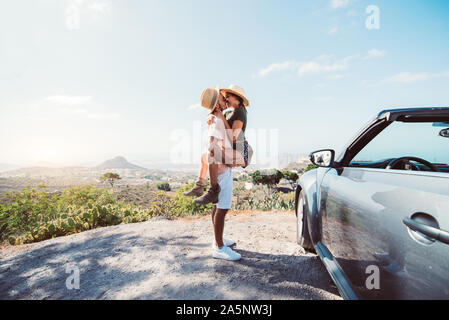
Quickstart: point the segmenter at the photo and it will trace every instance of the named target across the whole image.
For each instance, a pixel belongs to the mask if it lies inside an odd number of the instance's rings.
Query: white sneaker
[[[217,248],[216,247],[213,251],[213,256],[214,258],[226,260],[231,261],[236,261],[241,259],[241,255],[234,251],[230,248],[226,246],[223,246],[221,249]]]
[[[229,247],[235,244],[236,242],[230,239],[224,238],[223,236],[223,242],[225,246]],[[216,248],[216,244],[215,239],[212,244],[212,248]]]

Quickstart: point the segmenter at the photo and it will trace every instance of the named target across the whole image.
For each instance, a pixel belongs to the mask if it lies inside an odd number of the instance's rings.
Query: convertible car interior
[[[403,170],[424,171],[429,171],[444,172],[449,173],[449,164],[433,163],[437,170],[431,170],[428,166],[416,161],[408,160],[404,160],[391,169]],[[386,169],[391,162],[401,158],[393,158],[389,159],[386,159],[374,162],[360,162],[354,161],[350,163],[349,167],[362,167],[369,168]]]
[[[446,119],[418,116],[420,117],[400,117],[391,123],[387,123],[385,127],[364,146],[353,158],[347,165],[349,167],[359,167],[392,170],[403,170],[437,172],[444,172],[449,173],[449,121],[441,121]],[[384,124],[379,123],[380,127]]]

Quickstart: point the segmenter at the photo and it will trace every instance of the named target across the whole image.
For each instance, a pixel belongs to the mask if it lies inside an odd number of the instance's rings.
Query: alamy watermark
[[[74,265],[68,265],[65,270],[66,274],[71,274],[66,279],[65,283],[68,290],[79,290],[80,288],[80,271],[78,266]]]
[[[380,10],[378,6],[374,5],[369,5],[366,9],[366,14],[368,14],[368,16],[365,23],[367,29],[370,30],[379,30],[380,28]]]
[[[379,267],[374,265],[371,265],[366,268],[366,274],[369,275],[365,281],[365,285],[368,290],[380,290],[380,272]]]
[[[192,130],[178,129],[172,132],[170,139],[173,144],[170,150],[170,164],[182,165],[197,164],[202,154],[209,151],[206,147],[208,138],[207,131],[202,126],[202,122],[194,121]],[[248,128],[244,135],[254,152],[250,163],[260,167],[275,168],[279,167],[279,129],[256,129]],[[213,156],[217,159],[222,159],[221,163],[228,164],[232,164],[232,145],[228,143],[226,149],[218,146],[213,147]],[[243,154],[244,144],[237,144],[235,148],[240,154]],[[226,130],[225,142],[232,134],[232,130]]]

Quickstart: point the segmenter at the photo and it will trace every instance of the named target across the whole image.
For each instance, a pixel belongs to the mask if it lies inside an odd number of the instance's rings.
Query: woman
[[[233,111],[226,120],[222,112],[221,108],[217,108],[213,115],[223,120],[230,139],[233,143],[234,151],[230,154],[222,149],[220,161],[230,167],[246,167],[246,163],[243,154],[243,149],[244,135],[247,124],[247,112],[246,108],[249,106],[249,102],[245,95],[245,91],[237,85],[232,85],[227,89],[221,89],[220,105],[223,99]],[[199,178],[194,188],[190,191],[183,194],[187,196],[196,196],[200,198],[194,199],[195,203],[204,205],[218,202],[219,186],[217,182],[218,176],[217,163],[209,165],[208,154],[203,154],[201,160],[201,166]],[[211,185],[207,193],[203,195],[206,182],[206,176],[209,168],[210,183]],[[220,156],[213,154],[213,156]]]

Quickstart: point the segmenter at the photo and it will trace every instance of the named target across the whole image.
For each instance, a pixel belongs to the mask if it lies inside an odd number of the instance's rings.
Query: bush
[[[116,225],[122,223],[132,223],[146,221],[152,217],[161,213],[153,208],[146,210],[136,208],[132,205],[118,201],[115,196],[105,189],[98,189],[90,186],[65,189],[61,194],[52,195],[41,189],[37,190],[29,188],[10,194],[10,202],[0,206],[0,240],[7,240],[13,245],[36,242],[60,236],[68,235],[100,227]]]
[[[170,186],[168,182],[164,182],[162,183],[158,183],[157,186],[158,190],[170,192],[168,191],[172,191],[171,190]]]
[[[255,189],[251,190],[245,190],[240,187],[235,187],[235,198],[233,202],[233,210],[256,210],[269,211],[273,210],[286,211],[290,211],[295,209],[295,193],[284,194],[279,192],[273,192],[272,194],[268,195],[262,190]]]
[[[121,180],[121,179],[120,175],[115,173],[109,172],[104,174],[98,179],[103,183],[106,182],[108,183],[113,187],[116,181]]]
[[[273,170],[265,170],[263,171],[257,170],[250,174],[253,183],[257,185],[260,184],[265,185],[270,189],[277,185],[283,177],[283,173],[276,169],[271,169]]]
[[[295,209],[295,193],[293,192],[286,194],[279,192],[266,193],[263,185],[255,186],[248,191],[245,187],[245,183],[237,183],[234,188],[233,210],[256,210],[269,211],[273,210],[286,211],[291,211]]]
[[[150,207],[150,211],[153,212],[154,216],[164,216],[170,218],[172,218],[176,216],[175,212],[176,204],[175,200],[170,196],[169,196],[164,192],[161,191],[157,192],[155,197],[152,201]]]
[[[304,171],[304,173],[305,173],[312,170],[317,169],[318,167],[311,163],[310,163]]]
[[[0,241],[7,241],[14,245],[30,243],[81,232],[101,227],[146,221],[156,216],[165,216],[171,218],[193,215],[207,215],[212,211],[213,205],[202,206],[193,202],[194,198],[184,196],[183,192],[190,190],[194,183],[181,187],[174,196],[160,190],[153,196],[146,210],[131,203],[127,203],[118,200],[116,196],[106,188],[98,188],[91,186],[73,187],[56,194],[50,193],[43,187],[36,189],[28,187],[21,191],[8,194],[8,201],[0,206]],[[236,183],[233,206],[237,210],[294,210],[294,194],[288,194],[274,193],[267,196],[262,186],[257,186],[252,190],[247,190],[243,187],[244,183]]]
[[[208,214],[212,211],[213,205],[211,204],[205,206],[196,204],[193,197],[187,197],[183,195],[183,193],[192,189],[195,183],[191,183],[179,189],[176,194],[174,199],[175,205],[174,211],[177,216],[194,215],[201,215]]]
[[[299,176],[296,172],[288,171],[290,170],[286,170],[282,171],[283,178],[287,180],[290,184],[292,188],[292,189],[296,189],[296,184],[299,178]]]

